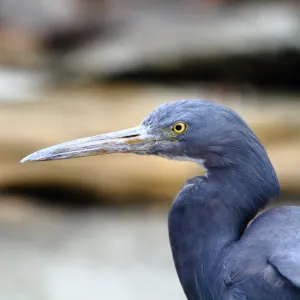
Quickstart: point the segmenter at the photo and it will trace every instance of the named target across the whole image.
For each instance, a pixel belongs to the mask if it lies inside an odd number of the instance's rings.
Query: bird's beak
[[[21,160],[21,164],[27,161],[37,161],[56,160],[105,154],[114,153],[127,153],[146,154],[152,147],[153,143],[155,143],[155,139],[149,134],[147,132],[144,126],[141,125],[134,128],[123,130],[116,132],[100,135],[79,139],[67,142],[43,149],[33,153]]]

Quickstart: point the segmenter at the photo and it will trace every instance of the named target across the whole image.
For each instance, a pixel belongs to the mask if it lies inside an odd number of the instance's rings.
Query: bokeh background
[[[38,149],[68,140],[135,126],[157,105],[177,99],[190,98],[210,99],[233,108],[241,114],[263,141],[278,174],[282,188],[282,198],[272,205],[297,203],[300,196],[300,3],[296,1],[164,0],[0,0],[0,300],[88,300],[101,299],[122,300],[185,299],[175,272],[168,243],[167,212],[173,198],[187,178],[203,172],[198,166],[187,162],[176,162],[154,157],[143,157],[131,155],[114,155],[62,161],[25,164],[18,164],[21,158]]]

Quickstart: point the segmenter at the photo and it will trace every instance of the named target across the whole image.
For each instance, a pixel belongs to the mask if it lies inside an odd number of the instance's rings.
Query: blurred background
[[[27,300],[164,299],[185,300],[174,269],[168,242],[167,213],[172,200],[187,177],[203,173],[199,166],[186,162],[176,162],[154,157],[140,157],[132,155],[114,155],[72,160],[19,165],[20,159],[38,149],[68,140],[135,126],[156,106],[167,101],[186,98],[210,99],[228,106],[239,112],[262,140],[277,171],[282,188],[282,198],[272,205],[297,204],[300,197],[300,5],[299,1],[176,0],[0,0],[0,271],[0,300]]]

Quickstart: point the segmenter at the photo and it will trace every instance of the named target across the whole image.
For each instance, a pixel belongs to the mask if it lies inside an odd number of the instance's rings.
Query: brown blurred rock
[[[12,66],[17,67],[22,67],[31,68],[38,64],[39,60],[38,55],[42,49],[41,41],[37,40],[39,39],[29,31],[23,28],[3,27],[0,26],[0,64]]]

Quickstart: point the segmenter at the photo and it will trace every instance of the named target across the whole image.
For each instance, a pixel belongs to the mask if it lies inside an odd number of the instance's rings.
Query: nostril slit
[[[135,134],[133,135],[124,136],[121,138],[127,138],[138,137],[139,135],[140,134]]]

